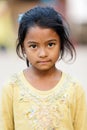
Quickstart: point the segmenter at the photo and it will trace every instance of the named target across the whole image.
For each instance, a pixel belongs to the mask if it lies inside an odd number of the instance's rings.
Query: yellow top
[[[7,85],[3,88],[2,97],[2,124],[3,122],[2,130],[87,130],[87,111],[85,94],[83,89],[80,84],[76,81],[70,76],[68,74],[62,73],[62,77],[60,81],[53,89],[46,91],[41,91],[34,88],[26,79],[22,71],[19,73],[14,75]]]

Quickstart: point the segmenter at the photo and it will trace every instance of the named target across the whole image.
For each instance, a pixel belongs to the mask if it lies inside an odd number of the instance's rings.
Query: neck
[[[58,71],[56,67],[55,66],[48,70],[43,70],[45,71],[40,70],[36,70],[38,69],[34,68],[31,66],[28,71],[30,73],[34,76],[38,77],[39,78],[45,78],[50,77],[56,74],[56,71],[58,74]]]
[[[52,88],[54,87],[52,86],[55,86],[59,81],[61,77],[61,73],[62,74],[60,70],[56,70],[58,69],[55,67],[54,67],[49,70],[42,71],[38,71],[32,67],[27,68],[29,69],[24,70],[24,73],[26,78],[32,85],[33,86],[38,89],[43,90],[48,90]]]

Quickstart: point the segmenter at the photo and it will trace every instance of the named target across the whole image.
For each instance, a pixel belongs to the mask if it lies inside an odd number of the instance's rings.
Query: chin
[[[39,67],[38,69],[37,67],[38,71],[42,71],[43,72],[44,71],[48,71],[52,69],[54,67]]]

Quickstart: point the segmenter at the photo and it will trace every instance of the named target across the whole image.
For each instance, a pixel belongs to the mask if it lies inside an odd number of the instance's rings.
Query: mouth
[[[47,64],[52,61],[48,60],[45,60],[47,61],[38,61],[39,64]]]

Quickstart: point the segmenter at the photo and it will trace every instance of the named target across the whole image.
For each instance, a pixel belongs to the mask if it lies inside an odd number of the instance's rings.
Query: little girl
[[[60,13],[50,7],[34,7],[26,12],[20,16],[19,21],[18,40],[16,50],[17,53],[20,58],[25,58],[27,63],[27,68],[19,73],[13,75],[10,81],[3,87],[2,98],[2,120],[3,126],[2,130],[87,130],[87,111],[85,94],[83,89],[81,85],[73,78],[68,74],[56,68],[56,62],[64,58],[64,55],[68,53],[71,56],[69,60],[74,59],[75,49],[72,43],[71,44],[69,33],[64,20]]]

